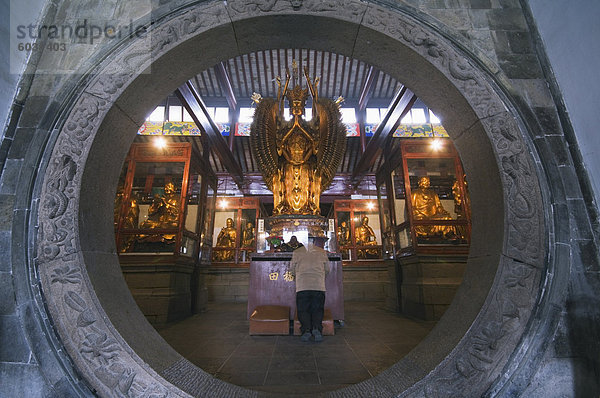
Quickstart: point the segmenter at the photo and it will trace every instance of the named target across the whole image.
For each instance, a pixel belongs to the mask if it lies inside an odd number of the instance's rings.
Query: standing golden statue
[[[430,181],[429,177],[420,177],[418,184],[418,188],[413,191],[411,196],[413,217],[416,220],[452,220],[451,216],[441,203],[438,195],[430,186]],[[456,235],[455,228],[449,225],[420,225],[415,227],[416,237],[430,237],[434,236],[453,237]]]
[[[346,221],[341,221],[340,225],[338,227],[338,233],[337,231],[338,239],[338,245],[341,246],[346,246],[351,244],[350,237],[350,230],[348,226]]]
[[[254,97],[257,105],[251,130],[251,147],[266,184],[274,196],[274,206],[273,215],[299,214],[304,215],[318,215],[320,211],[320,195],[331,183],[345,151],[346,141],[346,128],[341,122],[341,117],[337,103],[331,100],[318,98],[318,78],[311,82],[306,67],[304,73],[308,88],[304,89],[298,84],[298,68],[294,67],[294,89],[288,89],[291,78],[288,71],[283,89],[281,81],[278,77],[278,99]],[[312,98],[312,120],[307,121],[302,118],[309,92]],[[288,99],[292,120],[286,121],[283,116],[284,98]]]
[[[245,229],[242,232],[242,247],[253,247],[255,242],[255,228],[252,222],[247,222]]]

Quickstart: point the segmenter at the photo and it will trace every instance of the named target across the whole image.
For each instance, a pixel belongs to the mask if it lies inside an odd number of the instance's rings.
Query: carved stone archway
[[[102,396],[158,394],[217,396],[259,395],[214,379],[172,350],[145,320],[133,300],[122,277],[114,245],[112,207],[116,183],[125,154],[148,109],[195,73],[236,55],[265,48],[296,47],[330,50],[368,61],[402,81],[440,115],[461,156],[469,179],[473,216],[473,241],[463,282],[450,308],[428,337],[406,357],[376,377],[330,395],[334,396],[444,396],[461,395],[482,396],[518,356],[520,345],[532,331],[528,327],[547,260],[546,245],[548,233],[544,217],[540,174],[534,159],[535,153],[516,111],[490,74],[454,43],[403,10],[352,0],[324,2],[313,0],[296,9],[287,1],[239,1],[199,3],[165,13],[152,25],[152,53],[144,52],[142,43],[133,40],[115,50],[96,67],[76,93],[76,99],[58,123],[49,160],[40,166],[38,219],[39,233],[30,243],[37,254],[36,264],[51,318],[69,356],[88,383]]]

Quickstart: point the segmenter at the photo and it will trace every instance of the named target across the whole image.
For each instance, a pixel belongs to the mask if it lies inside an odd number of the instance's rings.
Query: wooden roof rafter
[[[191,82],[189,81],[179,87],[175,92],[186,109],[196,124],[206,135],[217,155],[238,186],[243,186],[243,174],[242,169],[229,148],[219,129],[214,122],[209,114],[203,101]]]
[[[404,86],[402,87],[393,99],[388,111],[377,128],[353,171],[351,176],[352,184],[356,186],[359,184],[361,176],[367,173],[386,144],[388,140],[399,125],[402,118],[406,115],[413,105],[417,98],[413,92]]]

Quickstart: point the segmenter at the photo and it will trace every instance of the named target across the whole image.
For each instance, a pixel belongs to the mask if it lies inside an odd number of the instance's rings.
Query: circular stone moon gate
[[[30,236],[29,247],[39,276],[50,319],[75,368],[100,396],[145,395],[257,396],[261,394],[217,380],[181,357],[164,342],[139,311],[123,279],[115,249],[111,210],[118,176],[129,146],[150,108],[194,74],[240,54],[263,49],[297,47],[333,51],[371,63],[405,84],[440,116],[461,156],[469,181],[473,218],[473,236],[465,278],[450,308],[425,340],[402,360],[372,379],[328,394],[332,396],[479,396],[500,391],[520,368],[526,366],[528,342],[536,338],[544,323],[534,316],[547,304],[555,255],[545,251],[552,241],[552,220],[545,214],[544,163],[535,161],[536,151],[529,139],[530,134],[510,98],[503,94],[510,90],[456,41],[445,37],[427,20],[399,9],[351,0],[325,2],[307,1],[296,11],[288,1],[251,1],[207,2],[163,13],[149,31],[153,43],[149,54],[141,40],[134,38],[110,50],[69,96],[41,162],[33,196],[30,230],[39,227],[37,236]]]

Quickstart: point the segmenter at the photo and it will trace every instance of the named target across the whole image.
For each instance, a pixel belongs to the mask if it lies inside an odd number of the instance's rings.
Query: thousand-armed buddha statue
[[[278,100],[269,98],[258,99],[251,131],[251,147],[266,184],[273,193],[274,201],[273,215],[318,215],[320,211],[320,193],[329,186],[345,151],[346,130],[342,123],[337,103],[331,100],[318,98],[318,78],[311,82],[306,69],[304,74],[308,88],[302,88],[298,83],[292,89],[288,89],[291,77],[287,72],[284,87],[278,77]],[[310,92],[312,99],[312,120],[306,121],[303,117],[306,101]],[[289,122],[283,118],[284,98],[288,100],[292,118]],[[294,69],[294,81],[297,82],[297,69]]]

